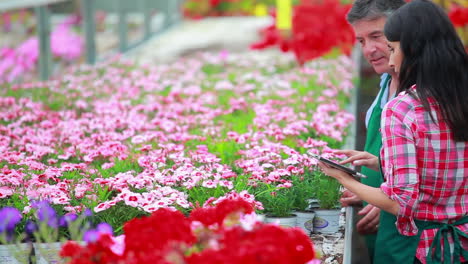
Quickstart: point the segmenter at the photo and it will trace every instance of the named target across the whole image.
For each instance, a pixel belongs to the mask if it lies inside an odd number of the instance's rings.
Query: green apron
[[[381,107],[381,103],[384,93],[380,92],[378,99],[369,119],[366,137],[366,142],[365,146],[364,151],[368,152],[378,157],[380,156],[380,152],[382,145],[382,140],[380,131],[381,119],[382,108]],[[370,169],[366,167],[362,167],[360,172],[368,177],[361,179],[362,183],[372,187],[379,188],[383,181],[383,177],[381,172]],[[373,259],[376,242],[376,234],[369,234],[364,236],[367,246],[369,255],[371,260]],[[392,76],[388,75],[381,89],[387,87]],[[364,206],[368,205],[364,202]],[[384,263],[382,262],[374,262],[377,263]]]
[[[438,229],[430,248],[429,252],[434,252],[433,256],[429,253],[426,257],[426,264],[433,264],[460,263],[460,256],[462,256],[466,259],[468,259],[468,252],[461,247],[460,237],[468,238],[468,234],[461,231],[457,226],[468,223],[468,215],[451,224],[415,220],[415,223],[418,228],[418,234],[414,236],[404,236],[400,234],[396,230],[395,222],[393,222],[392,227],[395,231],[394,235],[390,240],[382,241],[378,245],[375,255],[374,262],[379,263],[413,264],[422,231],[428,229]],[[454,249],[453,254],[445,248],[443,256],[444,262],[441,261],[441,255],[442,251],[441,244],[441,240],[444,239],[444,245],[448,245],[448,234],[450,233],[454,242]],[[391,214],[381,211],[381,221]],[[382,228],[382,222],[379,226],[379,232]],[[453,257],[454,262],[450,262]],[[392,218],[396,218],[392,214]],[[380,231],[378,237],[380,239]],[[390,226],[384,228],[390,228]]]

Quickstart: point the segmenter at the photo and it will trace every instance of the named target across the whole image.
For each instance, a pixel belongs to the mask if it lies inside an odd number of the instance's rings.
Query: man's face
[[[387,73],[391,73],[392,69],[388,64],[389,62],[389,52],[386,39],[383,32],[384,27],[386,20],[385,16],[374,20],[363,20],[357,21],[351,25],[355,32],[356,38],[361,45],[364,56],[372,66],[378,74]]]

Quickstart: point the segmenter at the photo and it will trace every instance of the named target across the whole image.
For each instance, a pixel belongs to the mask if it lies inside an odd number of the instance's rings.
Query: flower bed
[[[348,101],[352,83],[352,63],[348,57],[315,60],[298,69],[292,56],[282,56],[269,61],[252,56],[246,57],[224,53],[218,54],[205,53],[170,64],[150,67],[140,67],[128,62],[114,61],[93,67],[81,66],[71,70],[59,79],[48,82],[16,85],[3,89],[0,101],[1,132],[0,207],[13,206],[24,213],[23,221],[32,217],[31,203],[37,200],[48,200],[60,214],[79,213],[90,207],[95,213],[94,222],[108,222],[118,235],[123,232],[123,223],[139,216],[149,215],[161,208],[177,209],[187,214],[197,207],[217,204],[226,199],[243,199],[257,210],[263,209],[261,202],[254,199],[260,190],[257,186],[266,184],[271,187],[267,191],[274,195],[277,191],[293,187],[293,176],[305,179],[320,177],[315,168],[316,161],[306,153],[320,153],[332,158],[331,150],[342,146],[348,125],[353,121],[353,116],[343,110]]]

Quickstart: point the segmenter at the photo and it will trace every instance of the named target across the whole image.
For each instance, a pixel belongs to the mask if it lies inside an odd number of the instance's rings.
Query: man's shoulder
[[[380,83],[379,85],[381,90],[385,90],[386,89],[388,85],[386,85],[388,80],[392,78],[391,77],[388,73],[383,73],[380,77]]]

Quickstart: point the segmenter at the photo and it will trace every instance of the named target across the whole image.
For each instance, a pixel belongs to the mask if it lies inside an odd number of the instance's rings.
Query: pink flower
[[[203,181],[202,186],[206,188],[216,188],[217,183],[215,181],[211,180],[205,180],[207,181]]]
[[[94,212],[97,213],[98,213],[105,210],[106,210],[113,206],[111,205],[107,202],[104,202],[99,204],[94,208]]]
[[[5,186],[1,186],[3,187],[0,187],[0,199],[2,199],[12,195],[13,194],[13,190],[10,188]]]
[[[102,164],[102,166],[100,166],[104,169],[107,169],[112,168],[115,164],[113,162],[110,162]]]
[[[124,254],[125,248],[125,235],[119,235],[121,236],[113,237],[112,238],[113,245],[110,247],[111,251],[117,255],[121,256]]]

